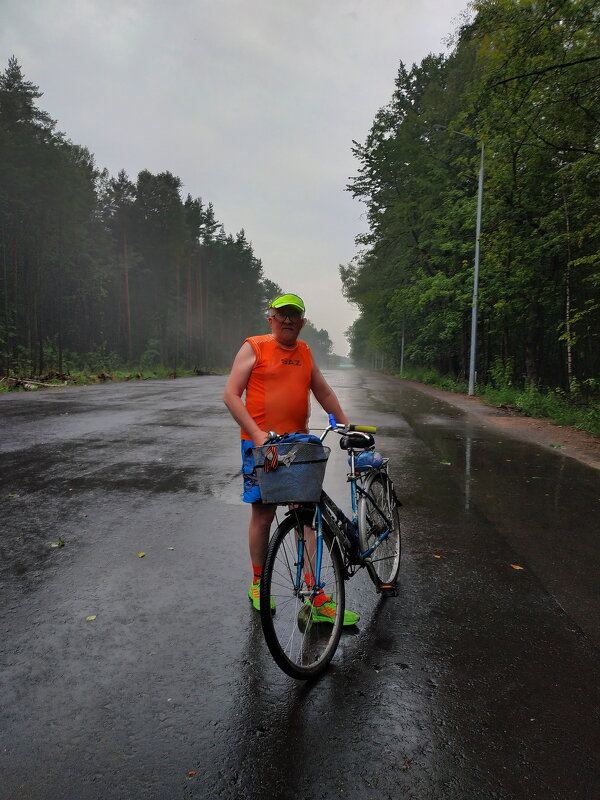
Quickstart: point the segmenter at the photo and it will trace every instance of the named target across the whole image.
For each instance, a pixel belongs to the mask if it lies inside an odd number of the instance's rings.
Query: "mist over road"
[[[593,800],[600,796],[600,711],[599,472],[562,455],[519,440],[393,378],[355,370],[326,373],[351,420],[378,426],[378,449],[389,458],[402,507],[403,551],[399,597],[381,601],[363,573],[347,584],[347,605],[362,614],[358,630],[345,632],[329,672],[313,686],[291,680],[273,664],[246,594],[250,577],[246,541],[248,510],[240,501],[238,431],[221,402],[225,376],[121,384],[0,396],[0,800],[174,800],[178,798],[379,798]],[[345,455],[333,441],[326,489],[337,501],[345,498]],[[323,426],[326,415],[313,406],[312,426]]]

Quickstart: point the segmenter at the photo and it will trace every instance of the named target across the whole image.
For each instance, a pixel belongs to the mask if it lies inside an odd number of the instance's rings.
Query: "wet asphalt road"
[[[219,402],[225,378],[214,377],[88,387],[0,397],[1,652],[0,673],[0,800],[133,800],[333,798],[447,800],[600,799],[599,540],[600,474],[556,452],[523,443],[393,379],[352,370],[327,374],[349,416],[358,423],[379,425],[380,450],[392,459],[394,478],[402,501],[403,557],[399,598],[380,601],[362,573],[347,584],[348,604],[363,615],[358,630],[345,634],[330,670],[316,685],[307,685],[288,678],[270,660],[257,617],[247,602],[246,508],[240,501],[236,428]],[[325,486],[337,500],[345,490],[343,453],[334,448]],[[315,410],[313,425],[323,424],[324,416]],[[47,546],[61,537],[64,547]]]

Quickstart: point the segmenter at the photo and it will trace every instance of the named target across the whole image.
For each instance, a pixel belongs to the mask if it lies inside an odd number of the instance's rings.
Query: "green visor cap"
[[[305,310],[305,306],[303,300],[298,296],[294,294],[285,294],[277,297],[270,302],[269,308],[279,308],[289,306],[296,308],[304,316]]]

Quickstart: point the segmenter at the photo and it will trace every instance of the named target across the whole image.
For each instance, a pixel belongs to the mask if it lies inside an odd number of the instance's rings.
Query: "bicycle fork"
[[[298,542],[295,583],[297,594],[302,600],[312,598],[322,590],[325,585],[321,580],[321,571],[323,552],[323,538],[322,533],[321,510],[317,505],[315,512],[315,516],[310,527],[315,539],[314,552],[310,553],[312,548],[307,546],[306,537],[306,526],[299,523],[302,527],[302,532],[297,534]],[[310,586],[306,578],[308,573],[314,578],[314,584]],[[306,590],[302,590],[303,582],[303,571]],[[310,572],[308,572],[307,563],[309,566]]]

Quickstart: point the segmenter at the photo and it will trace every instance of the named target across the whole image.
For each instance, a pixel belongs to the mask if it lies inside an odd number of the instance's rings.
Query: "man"
[[[269,303],[267,319],[272,333],[247,338],[235,357],[222,400],[241,429],[242,471],[244,482],[244,502],[251,503],[251,515],[249,527],[249,548],[253,571],[253,580],[248,593],[255,609],[259,610],[260,579],[271,526],[276,510],[276,505],[263,503],[255,476],[252,448],[264,444],[270,430],[278,433],[307,432],[310,391],[327,413],[332,413],[338,422],[349,423],[335,394],[314,362],[308,345],[297,339],[305,323],[305,304],[296,294],[282,294]],[[317,621],[332,622],[335,617],[335,604],[325,593],[315,599],[313,618]],[[344,615],[344,625],[354,625],[360,617],[347,609]],[[241,398],[245,392],[245,403]]]

